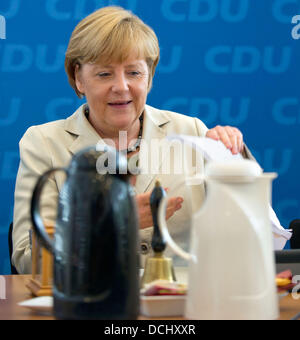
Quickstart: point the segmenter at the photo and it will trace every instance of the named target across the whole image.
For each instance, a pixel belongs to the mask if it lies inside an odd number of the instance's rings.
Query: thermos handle
[[[159,207],[158,212],[158,218],[159,224],[158,222],[159,227],[164,239],[170,247],[175,253],[176,254],[186,260],[189,261],[197,262],[197,260],[196,256],[188,253],[178,246],[172,238],[169,233],[166,221],[166,212],[168,200],[168,196],[167,195],[162,197]]]
[[[43,247],[53,254],[54,252],[54,244],[53,240],[49,237],[47,233],[42,219],[40,213],[40,199],[44,185],[45,185],[48,179],[54,172],[59,171],[63,171],[67,173],[67,170],[64,168],[55,168],[45,172],[38,180],[34,189],[31,202],[31,219],[33,228],[37,236]]]

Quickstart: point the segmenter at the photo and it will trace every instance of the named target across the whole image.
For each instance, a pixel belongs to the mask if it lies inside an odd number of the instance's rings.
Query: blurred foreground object
[[[59,319],[136,319],[139,312],[139,266],[137,253],[138,239],[138,224],[135,203],[127,173],[127,159],[114,149],[107,147],[105,151],[100,151],[94,146],[81,151],[74,156],[68,168],[50,170],[40,177],[33,192],[31,211],[32,221],[34,230],[43,247],[54,255],[54,278],[53,285],[54,307],[54,316]],[[59,196],[58,209],[54,241],[47,235],[39,210],[39,204],[43,186],[55,171],[66,171],[67,177]]]

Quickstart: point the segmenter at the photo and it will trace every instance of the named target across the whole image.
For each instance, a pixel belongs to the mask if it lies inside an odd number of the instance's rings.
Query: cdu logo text
[[[222,45],[210,48],[205,55],[205,65],[208,70],[215,73],[225,73],[248,74],[260,71],[264,71],[271,74],[277,74],[286,72],[288,70],[291,60],[291,48],[288,46],[281,47],[267,46],[263,48],[259,48],[256,46],[245,45],[237,46],[230,46]]]
[[[209,22],[220,17],[223,21],[230,23],[234,23],[242,21],[246,18],[249,8],[249,0],[225,0],[221,1],[217,0],[163,0],[161,10],[162,14],[166,20],[173,22],[181,22],[202,23]]]
[[[115,6],[121,6],[134,12],[136,12],[138,0],[76,0],[72,1],[56,0],[45,0],[45,7],[47,15],[51,18],[58,21],[77,20],[81,20],[90,13],[102,7],[114,5]]]

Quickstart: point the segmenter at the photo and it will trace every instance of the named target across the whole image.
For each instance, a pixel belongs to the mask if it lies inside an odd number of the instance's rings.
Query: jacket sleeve
[[[13,230],[13,247],[12,262],[20,274],[26,274],[31,273],[31,249],[29,233],[31,229],[30,206],[32,193],[35,185],[39,177],[46,171],[52,168],[52,164],[50,150],[47,145],[47,142],[42,133],[39,127],[34,126],[29,128],[19,143],[20,157],[20,163],[16,181],[15,192],[14,215],[13,221],[14,225]],[[56,183],[54,179],[50,179],[45,186],[40,204],[42,217],[45,223],[53,224],[55,218],[56,206],[58,191]]]
[[[199,119],[197,118],[195,118],[195,123],[197,134],[197,136],[201,137],[205,137],[208,130],[207,126]]]

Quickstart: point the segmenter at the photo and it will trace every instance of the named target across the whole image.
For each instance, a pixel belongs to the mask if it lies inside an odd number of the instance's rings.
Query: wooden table
[[[27,299],[31,299],[32,297],[29,292],[25,286],[25,284],[30,277],[25,275],[17,275],[13,276],[4,276],[6,283],[6,299],[2,300],[0,298],[0,320],[51,320],[55,319],[51,316],[46,316],[40,315],[35,312],[23,307],[18,306],[18,303]],[[279,320],[289,320],[291,319],[300,312],[300,299],[298,300],[293,299],[291,295],[287,295],[281,299],[280,304],[280,316]],[[183,318],[160,318],[165,320],[176,319],[183,320]],[[147,318],[142,316],[138,319],[147,320]]]

